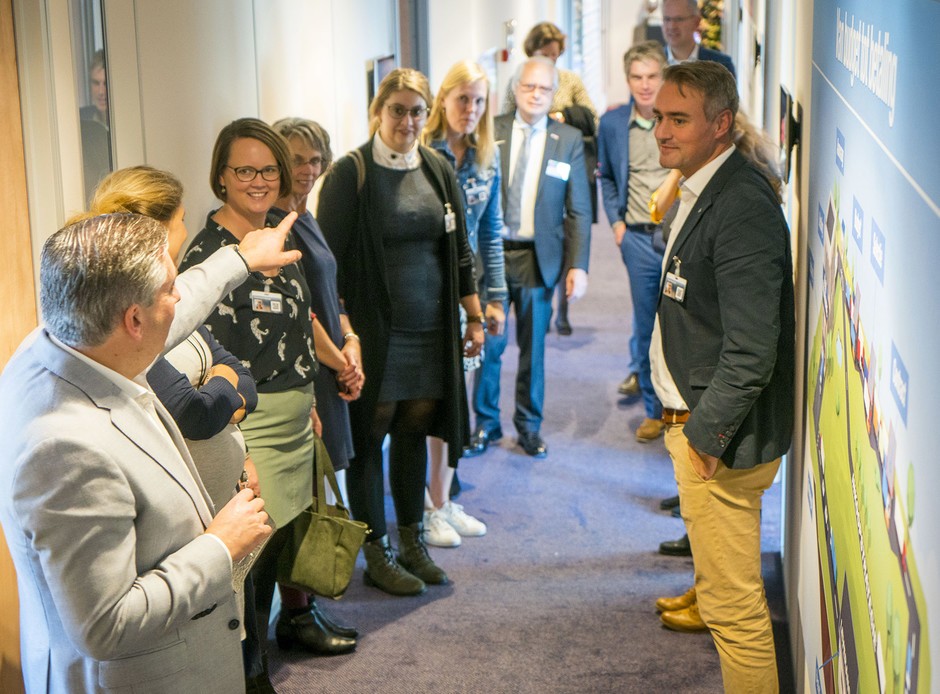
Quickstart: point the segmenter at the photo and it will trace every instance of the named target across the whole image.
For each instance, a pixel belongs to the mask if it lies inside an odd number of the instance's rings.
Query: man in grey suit
[[[510,302],[515,307],[517,340],[520,352],[516,383],[516,405],[513,420],[519,435],[519,443],[528,455],[543,459],[548,449],[540,434],[544,399],[544,345],[549,325],[553,290],[565,267],[571,268],[564,279],[568,300],[575,301],[586,291],[592,211],[584,164],[582,132],[547,117],[558,82],[558,73],[552,60],[536,55],[523,63],[512,78],[517,111],[497,118],[494,125],[501,156],[504,212],[504,250],[509,298],[504,309],[508,312]],[[474,384],[473,402],[477,427],[471,438],[470,455],[477,455],[502,436],[499,407],[501,359],[509,338],[505,335],[486,335],[484,359]]]
[[[168,335],[184,336],[192,330],[201,305],[202,319],[217,297],[188,299],[187,326],[174,324],[178,294],[163,225],[138,215],[108,215],[79,222],[57,232],[43,245],[40,298],[45,325],[15,355],[0,378],[0,437],[7,447],[0,463],[0,518],[17,571],[21,615],[23,668],[27,691],[94,692],[124,688],[138,692],[238,692],[245,688],[240,645],[241,618],[233,598],[232,567],[270,533],[262,500],[246,489],[215,514],[176,425],[146,385],[144,371],[167,346]],[[244,279],[246,270],[263,268],[235,250],[218,257],[227,276],[215,290]],[[212,284],[188,282],[186,291],[197,292]],[[285,228],[275,242],[282,247]]]
[[[654,106],[661,165],[681,171],[681,196],[663,262],[663,278],[650,352],[654,386],[663,406],[666,448],[672,458],[695,569],[695,588],[673,602],[660,617],[670,628],[689,630],[702,620],[711,632],[719,655],[726,692],[776,692],[778,687],[773,633],[761,575],[760,516],[762,493],[770,486],[791,440],[794,409],[794,296],[789,232],[777,196],[767,178],[736,149],[732,141],[738,97],[732,74],[713,62],[699,61],[668,67]]]

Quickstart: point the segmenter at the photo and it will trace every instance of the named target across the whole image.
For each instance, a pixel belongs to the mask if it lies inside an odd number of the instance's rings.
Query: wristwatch
[[[478,323],[483,324],[485,321],[485,315],[481,312],[477,314],[467,314],[467,320],[468,324],[471,323]]]

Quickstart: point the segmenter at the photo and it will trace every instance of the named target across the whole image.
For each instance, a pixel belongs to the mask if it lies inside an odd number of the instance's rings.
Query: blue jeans
[[[533,250],[505,251],[506,276],[510,299],[503,304],[507,317],[510,305],[514,305],[517,343],[520,349],[519,362],[516,379],[514,423],[518,432],[539,432],[543,416],[545,376],[544,371],[545,336],[550,322],[553,287],[544,287]],[[502,356],[508,343],[508,329],[500,336],[485,335],[484,356],[482,365],[475,373],[473,393],[473,405],[476,416],[476,425],[490,431],[500,425],[500,379]]]
[[[649,350],[657,307],[664,245],[660,231],[653,232],[633,231],[628,227],[620,246],[622,258],[628,272],[633,304],[633,334],[630,341],[632,371],[638,374],[639,385],[647,417],[657,419],[662,417],[662,406],[657,397],[652,383]]]

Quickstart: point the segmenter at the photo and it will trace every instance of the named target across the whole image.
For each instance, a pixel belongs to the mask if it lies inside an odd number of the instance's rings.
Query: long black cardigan
[[[391,307],[382,240],[371,222],[374,199],[385,192],[373,186],[375,165],[371,140],[358,149],[364,163],[364,181],[360,175],[353,152],[336,161],[326,176],[319,197],[317,219],[337,262],[338,288],[351,322],[360,337],[366,381],[361,397],[349,405],[355,450],[361,453],[366,451],[385,368],[390,329]],[[442,236],[446,274],[444,278],[445,344],[451,346],[444,356],[444,397],[431,433],[448,442],[449,464],[455,468],[469,437],[469,418],[462,360],[462,336],[459,323],[458,298],[476,293],[472,251],[468,243],[459,186],[451,166],[433,150],[420,146],[422,168],[438,195],[441,206],[440,223],[443,229],[447,204],[456,217],[456,230]]]

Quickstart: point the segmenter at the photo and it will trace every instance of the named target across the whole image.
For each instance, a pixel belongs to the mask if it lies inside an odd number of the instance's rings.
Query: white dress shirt
[[[666,48],[667,63],[670,65],[676,65],[685,62],[690,62],[699,60],[699,45],[697,42],[690,54],[686,59],[682,60],[677,59],[672,53],[668,45],[664,48]]]
[[[511,141],[509,169],[511,176],[515,169],[515,164],[523,145],[525,128],[531,128],[529,147],[529,156],[525,173],[520,209],[520,229],[514,238],[524,240],[534,239],[535,231],[534,219],[539,180],[541,173],[547,134],[548,116],[544,117],[533,125],[529,125],[522,120],[517,112],[514,120]]]
[[[688,178],[680,181],[680,204],[675,218],[672,223],[666,250],[662,262],[662,276],[673,267],[672,250],[675,242],[684,224],[702,192],[716,172],[735,150],[734,144]],[[688,406],[681,395],[669,370],[664,355],[658,311],[655,318],[650,348],[651,375],[655,391],[664,408],[679,410],[689,410]],[[662,301],[673,301],[669,297],[663,297]],[[687,291],[694,291],[693,287],[687,287]]]

